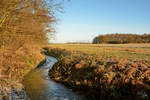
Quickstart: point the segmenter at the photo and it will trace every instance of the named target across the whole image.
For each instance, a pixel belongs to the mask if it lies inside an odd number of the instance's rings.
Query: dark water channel
[[[36,69],[30,72],[25,78],[23,83],[31,100],[86,100],[84,96],[78,93],[73,92],[72,90],[67,88],[63,85],[55,82],[49,78],[48,73],[48,72],[53,66],[57,61],[58,60],[54,58],[49,56],[46,56],[46,62],[42,65]]]

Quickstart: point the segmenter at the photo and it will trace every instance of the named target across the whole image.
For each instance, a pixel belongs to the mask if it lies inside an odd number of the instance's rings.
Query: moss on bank
[[[69,87],[75,90],[80,90],[84,91],[87,95],[91,96],[91,100],[111,100],[109,99],[118,100],[133,100],[131,99],[138,100],[149,100],[150,94],[150,62],[146,60],[125,59],[120,59],[115,57],[105,58],[105,57],[86,54],[74,51],[68,51],[64,49],[59,49],[45,48],[46,50],[46,54],[56,57],[58,61],[51,70],[50,69],[49,76],[55,81],[63,83]]]

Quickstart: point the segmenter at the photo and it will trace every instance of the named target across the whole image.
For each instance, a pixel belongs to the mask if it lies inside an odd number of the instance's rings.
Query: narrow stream
[[[48,72],[57,61],[58,60],[54,58],[49,56],[46,56],[46,62],[42,65],[36,69],[30,72],[25,78],[23,83],[31,100],[86,100],[85,97],[79,94],[74,92],[70,89],[67,88],[63,85],[55,82],[49,78],[48,73]]]

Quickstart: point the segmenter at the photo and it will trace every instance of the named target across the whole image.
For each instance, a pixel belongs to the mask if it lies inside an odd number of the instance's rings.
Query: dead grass
[[[1,61],[1,65],[0,65],[3,70],[3,76],[4,74],[6,78],[16,79],[20,78],[19,79],[23,78],[25,74],[29,72],[31,69],[35,68],[38,63],[40,62],[43,57],[40,53],[41,47],[35,46],[24,46],[20,49],[15,51],[5,48],[0,50],[1,51],[0,55]]]
[[[0,94],[3,94],[3,96],[9,92],[8,90],[11,88],[17,87],[22,84],[20,84],[22,80],[26,74],[37,66],[44,58],[44,56],[40,53],[42,49],[42,46],[37,45],[33,44],[35,45],[30,44],[32,45],[24,45],[20,48],[16,50],[15,48],[15,50],[9,47],[4,47],[0,49],[0,71],[1,69],[0,78]],[[21,86],[20,88],[22,88]]]

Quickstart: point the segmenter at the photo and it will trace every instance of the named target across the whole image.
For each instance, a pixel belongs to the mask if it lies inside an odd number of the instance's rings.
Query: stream
[[[23,83],[30,98],[30,100],[86,100],[84,96],[79,93],[74,92],[70,89],[66,87],[62,84],[54,82],[48,75],[48,72],[53,66],[57,61],[58,60],[50,56],[46,56],[46,62],[42,65],[37,68],[29,73],[25,78]]]

